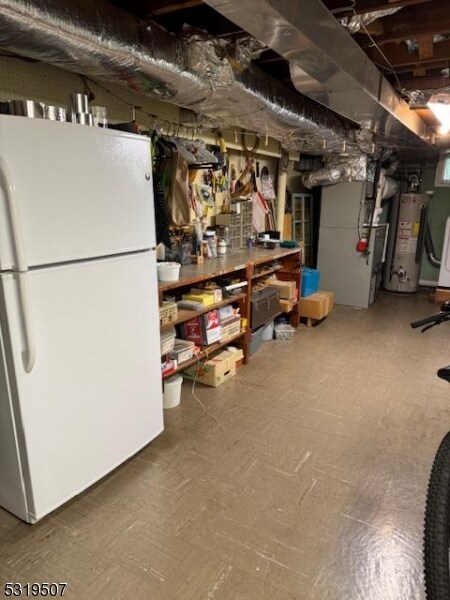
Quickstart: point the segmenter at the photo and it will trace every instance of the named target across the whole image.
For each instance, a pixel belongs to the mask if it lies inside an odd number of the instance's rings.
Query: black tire
[[[450,431],[442,441],[436,455],[432,469],[428,489],[426,507],[424,537],[424,561],[426,596],[428,600],[450,600],[449,546],[450,538]]]

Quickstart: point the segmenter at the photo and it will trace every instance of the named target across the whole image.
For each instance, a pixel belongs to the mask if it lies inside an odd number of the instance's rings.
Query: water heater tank
[[[403,194],[393,202],[391,210],[390,231],[387,249],[384,277],[384,286],[388,291],[411,293],[416,292],[418,288],[421,262],[426,222],[426,212],[428,201],[428,195],[412,192]]]

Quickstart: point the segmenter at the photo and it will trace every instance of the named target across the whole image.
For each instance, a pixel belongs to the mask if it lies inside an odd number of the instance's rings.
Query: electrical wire
[[[224,432],[224,429],[217,418],[209,412],[204,404],[195,392],[195,388],[197,380],[199,375],[200,367],[200,352],[197,358],[197,370],[194,378],[192,384],[191,393],[194,399],[200,406],[205,415],[215,421],[220,429]],[[208,358],[208,353],[206,353],[206,361]]]
[[[334,9],[329,11],[334,15],[335,14],[337,14],[349,11],[354,9],[356,5],[356,0],[351,0],[351,5]]]

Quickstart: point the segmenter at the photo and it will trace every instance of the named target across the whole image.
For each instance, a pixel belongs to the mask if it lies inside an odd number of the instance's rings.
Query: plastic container
[[[179,374],[164,381],[163,406],[164,409],[170,409],[175,407],[180,404],[181,396],[181,390],[183,381],[183,377]]]
[[[250,354],[250,356],[256,353],[260,347],[262,342],[262,335],[264,328],[265,327],[260,327],[260,328],[251,333]]]
[[[273,339],[274,331],[274,322],[272,321],[267,324],[267,325],[263,327],[262,337],[262,341],[269,341]]]
[[[158,279],[160,281],[177,281],[179,278],[181,264],[176,262],[160,262],[162,263],[157,263],[157,267]]]
[[[194,342],[179,339],[175,339],[173,349],[170,353],[170,357],[177,360],[178,365],[191,359],[192,359],[195,345]]]
[[[276,340],[283,341],[290,341],[294,339],[295,329],[291,325],[287,324],[278,324],[274,326]]]
[[[173,327],[164,332],[161,333],[161,356],[169,353],[173,350],[176,336],[175,328]]]
[[[306,297],[318,291],[320,275],[320,271],[313,269],[303,267],[301,273],[302,273],[301,290],[301,297]]]

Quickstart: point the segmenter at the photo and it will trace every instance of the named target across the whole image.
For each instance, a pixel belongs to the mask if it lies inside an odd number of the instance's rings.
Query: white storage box
[[[293,340],[294,336],[295,330],[291,325],[287,324],[278,324],[274,326],[275,332],[275,336],[277,340],[287,341]]]
[[[189,360],[192,359],[195,345],[194,342],[179,339],[175,339],[173,349],[170,353],[170,357],[177,360],[178,365]]]
[[[158,281],[178,281],[179,277],[181,265],[180,263],[172,262],[161,262],[157,264]]]
[[[161,356],[169,353],[173,350],[176,336],[175,328],[173,327],[166,331],[161,333]]]

